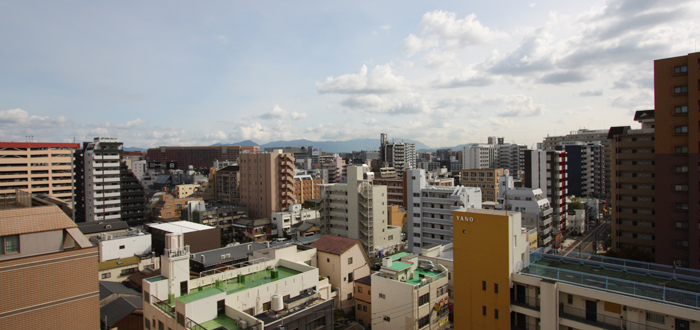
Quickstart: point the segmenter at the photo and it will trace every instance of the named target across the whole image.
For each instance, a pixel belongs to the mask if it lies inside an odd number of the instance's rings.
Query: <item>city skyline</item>
[[[653,60],[695,53],[700,26],[692,20],[700,11],[700,5],[689,1],[666,3],[655,1],[602,1],[579,3],[506,1],[497,4],[437,2],[404,4],[393,1],[380,3],[324,4],[302,3],[212,3],[189,6],[175,4],[169,7],[131,2],[115,4],[80,2],[69,4],[30,2],[0,2],[0,42],[7,46],[0,51],[0,141],[24,141],[29,134],[37,141],[78,142],[89,141],[96,136],[117,136],[128,147],[148,148],[163,145],[204,145],[251,140],[261,144],[271,141],[300,139],[341,141],[358,138],[375,138],[380,132],[438,147],[485,141],[488,135],[505,136],[507,141],[531,146],[548,135],[563,135],[580,128],[605,129],[614,126],[634,125],[631,114],[638,110],[653,109]]]

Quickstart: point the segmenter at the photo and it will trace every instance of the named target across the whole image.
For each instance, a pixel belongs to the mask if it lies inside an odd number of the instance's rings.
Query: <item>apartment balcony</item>
[[[121,207],[117,206],[117,207],[98,208],[93,208],[94,212],[97,214],[102,213],[119,212],[121,211]]]
[[[551,227],[552,219],[553,218],[549,217],[545,219],[540,223],[540,229],[544,229],[550,227]]]
[[[531,297],[526,295],[515,294],[517,295],[511,295],[511,305],[519,306],[533,310],[538,311],[540,310],[540,299],[535,297]]]
[[[119,175],[120,173],[120,171],[115,169],[116,170],[107,170],[93,169],[93,175],[97,176],[98,175]]]

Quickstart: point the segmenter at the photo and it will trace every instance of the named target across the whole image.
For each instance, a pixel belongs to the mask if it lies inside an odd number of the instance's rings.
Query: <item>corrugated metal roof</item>
[[[62,210],[53,204],[48,206],[43,206],[27,208],[22,208],[0,211],[0,236],[13,235],[66,229],[69,228],[76,228],[77,226]]]

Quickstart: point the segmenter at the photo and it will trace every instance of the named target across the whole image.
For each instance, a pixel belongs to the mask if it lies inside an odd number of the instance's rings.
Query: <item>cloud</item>
[[[37,116],[35,115],[31,115],[26,111],[22,109],[11,109],[9,110],[4,110],[0,111],[0,127],[7,129],[17,125],[21,125],[29,129],[56,128],[71,126],[71,121],[67,118],[63,116],[59,116],[55,118]]]
[[[147,124],[148,122],[139,118],[135,119],[124,124],[116,124],[115,127],[119,128],[123,128],[125,129],[137,127],[142,126]]]
[[[560,84],[576,82],[582,82],[588,80],[586,76],[579,72],[575,71],[569,71],[565,72],[557,72],[546,74],[538,80],[540,83],[551,84]]]
[[[300,113],[296,111],[293,111],[291,114],[292,121],[293,120],[299,120],[303,119],[307,117],[307,113],[303,112]]]
[[[494,74],[517,76],[528,75],[534,72],[545,72],[554,69],[554,60],[552,56],[553,49],[550,45],[553,36],[547,32],[546,28],[540,28],[531,35],[525,38],[521,44],[512,52],[508,54],[503,58],[497,60],[491,64],[487,71]]]
[[[603,91],[602,89],[599,89],[595,90],[587,90],[583,92],[580,93],[579,96],[584,97],[601,96],[603,95]]]
[[[443,11],[432,11],[424,14],[420,24],[421,30],[417,35],[411,34],[402,42],[402,49],[410,56],[418,52],[442,45],[446,49],[452,50],[465,48],[499,41],[507,38],[507,34],[499,31],[493,31],[487,27],[483,26],[476,18],[475,14],[468,15],[463,19],[457,19],[455,13]]]
[[[427,54],[423,59],[426,67],[433,69],[438,69],[443,68],[452,64],[457,62],[455,61],[456,54],[453,52],[445,51],[441,51],[437,49],[434,49]]]
[[[323,82],[316,82],[317,90],[321,93],[354,94],[378,94],[393,93],[405,89],[405,79],[399,76],[395,76],[392,72],[390,64],[376,66],[368,76],[368,68],[364,64],[356,74],[347,74],[336,77],[329,77]]]
[[[261,119],[267,120],[276,119],[280,119],[284,117],[287,113],[287,111],[282,108],[278,105],[276,105],[268,112],[258,116]]]
[[[364,113],[379,113],[391,115],[412,115],[426,113],[430,113],[430,108],[426,100],[421,96],[415,93],[409,93],[398,97],[381,97],[376,94],[352,96],[342,101],[341,105],[347,108]]]
[[[382,25],[380,28],[384,30],[388,30],[392,28],[392,26],[388,24],[384,24],[386,25]]]
[[[469,71],[457,76],[448,76],[441,74],[431,85],[435,88],[450,88],[473,87],[483,87],[491,85],[495,83],[496,79],[491,76],[482,76],[473,71]]]

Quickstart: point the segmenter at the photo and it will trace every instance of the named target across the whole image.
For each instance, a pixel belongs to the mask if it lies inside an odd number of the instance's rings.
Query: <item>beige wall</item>
[[[370,274],[370,267],[367,257],[358,242],[341,256],[319,251],[317,254],[317,264],[320,274],[330,278],[330,283],[334,288],[338,288],[338,295],[336,307],[342,309],[347,313],[353,308],[354,279],[358,279],[366,276]],[[353,281],[349,281],[349,274],[353,274]],[[352,263],[348,263],[350,258],[352,258]]]
[[[273,153],[241,154],[240,163],[240,185],[241,203],[248,207],[250,216],[254,218],[271,218],[272,213],[279,212],[283,210],[294,203],[295,196],[294,191],[294,156],[290,153]]]

